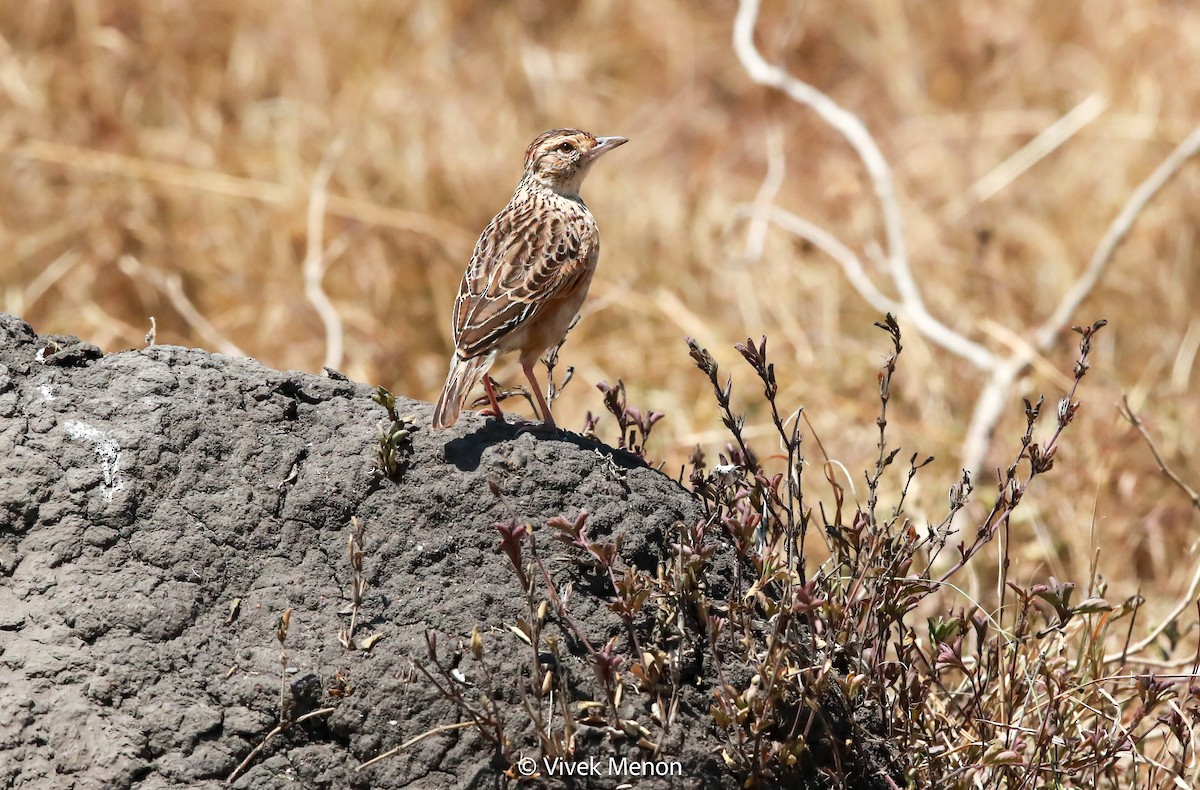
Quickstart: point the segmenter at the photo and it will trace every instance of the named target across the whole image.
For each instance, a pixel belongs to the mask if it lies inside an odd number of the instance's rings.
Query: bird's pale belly
[[[546,305],[540,315],[503,339],[500,345],[501,354],[511,351],[519,351],[522,363],[535,362],[546,350],[555,345],[563,338],[571,322],[578,313],[584,302],[590,285],[592,272],[589,271],[585,280],[566,297]]]

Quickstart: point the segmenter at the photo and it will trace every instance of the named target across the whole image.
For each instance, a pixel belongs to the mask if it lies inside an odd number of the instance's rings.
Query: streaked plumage
[[[483,378],[494,412],[501,413],[486,373],[498,355],[518,350],[522,367],[537,397],[545,426],[554,428],[554,420],[533,373],[533,366],[545,351],[559,342],[584,302],[599,255],[599,235],[595,221],[579,195],[579,187],[596,158],[627,140],[617,137],[598,138],[590,133],[572,129],[555,129],[538,136],[526,150],[524,175],[508,205],[496,215],[479,237],[453,307],[453,333],[455,349],[447,379],[434,412],[434,428],[453,426],[473,387]]]

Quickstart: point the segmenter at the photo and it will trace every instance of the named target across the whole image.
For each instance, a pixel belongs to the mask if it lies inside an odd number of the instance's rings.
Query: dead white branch
[[[1128,234],[1136,220],[1149,202],[1179,171],[1186,161],[1200,152],[1200,126],[1197,126],[1132,193],[1101,239],[1081,277],[1063,297],[1056,309],[1035,333],[1035,346],[1043,350],[1051,345],[1055,337],[1067,324],[1078,307],[1096,286],[1118,247]]]
[[[952,330],[928,312],[909,266],[902,219],[891,170],[876,141],[859,118],[841,107],[825,94],[764,59],[754,43],[754,33],[761,0],[741,0],[734,24],[733,41],[734,50],[746,71],[755,82],[784,91],[792,99],[811,108],[845,138],[865,166],[880,207],[885,233],[885,262],[892,281],[900,297],[901,312],[923,336],[982,368],[987,368],[994,364],[994,355],[985,347]],[[856,267],[863,269],[860,259]]]
[[[871,280],[859,254],[832,234],[809,221],[764,202],[763,196],[776,192],[777,169],[773,164],[758,198],[748,212],[754,223],[766,218],[784,230],[806,240],[837,262],[858,294],[876,310],[893,312],[907,319],[920,335],[989,373],[975,404],[962,449],[962,467],[975,478],[983,462],[993,432],[1009,402],[1010,393],[1018,377],[1042,354],[1049,349],[1099,281],[1120,244],[1147,203],[1200,148],[1200,128],[1195,129],[1134,192],[1102,238],[1087,267],[1047,319],[1033,333],[1029,342],[1013,344],[1010,352],[1004,357],[947,326],[928,312],[911,271],[905,244],[902,217],[890,167],[873,137],[859,118],[847,111],[822,92],[766,61],[753,41],[761,0],[740,0],[733,31],[733,48],[748,75],[757,83],[783,91],[795,101],[812,109],[848,141],[868,173],[884,224],[886,249],[881,257],[900,299],[890,298]],[[1102,96],[1092,95],[1067,113],[971,190],[976,200],[989,198],[1098,117],[1108,104]]]
[[[993,432],[1007,404],[1008,395],[1015,380],[1031,365],[1038,354],[1048,350],[1082,303],[1097,285],[1119,246],[1149,202],[1183,166],[1186,161],[1200,152],[1200,127],[1196,127],[1171,153],[1131,194],[1119,213],[1104,233],[1085,270],[1063,297],[1053,312],[1034,333],[1031,344],[1016,349],[994,368],[976,403],[962,451],[962,466],[974,474],[982,464]]]
[[[831,233],[808,220],[774,205],[760,207],[748,205],[743,213],[753,214],[810,243],[841,266],[847,279],[863,299],[879,312],[904,313],[904,307],[880,291],[866,272],[860,257]]]

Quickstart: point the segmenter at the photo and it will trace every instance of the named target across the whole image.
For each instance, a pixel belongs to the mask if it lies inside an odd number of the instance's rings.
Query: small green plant
[[[380,385],[372,395],[372,400],[386,410],[389,422],[380,428],[380,436],[377,449],[377,473],[390,480],[399,480],[407,463],[407,457],[411,451],[411,436],[416,424],[412,415],[402,417],[397,413],[395,396]]]

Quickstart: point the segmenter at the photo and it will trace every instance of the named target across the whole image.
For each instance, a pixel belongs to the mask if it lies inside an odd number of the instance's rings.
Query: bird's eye
[[[571,153],[575,151],[575,145],[569,142],[565,142],[558,146],[558,150],[564,153]]]

